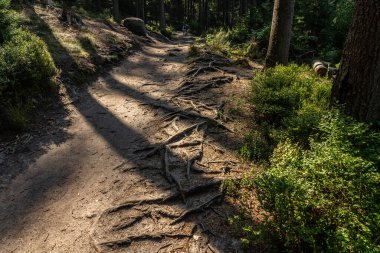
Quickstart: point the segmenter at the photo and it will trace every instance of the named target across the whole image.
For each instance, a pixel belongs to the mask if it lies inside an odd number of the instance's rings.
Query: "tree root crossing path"
[[[226,220],[232,209],[223,199],[223,186],[228,178],[238,177],[240,166],[234,152],[237,128],[234,121],[223,114],[222,92],[225,87],[245,78],[239,76],[228,59],[212,54],[204,53],[188,62],[187,53],[194,38],[179,35],[174,42],[145,42],[141,49],[128,56],[120,65],[101,75],[86,88],[63,83],[60,92],[66,114],[65,119],[66,125],[58,125],[51,131],[45,130],[37,136],[31,136],[24,149],[12,153],[13,164],[9,165],[12,170],[22,165],[26,168],[5,187],[1,188],[0,203],[0,252],[199,252],[241,252],[242,248],[238,240],[231,237]],[[41,147],[42,138],[58,139]],[[59,128],[63,129],[64,135],[54,133]]]

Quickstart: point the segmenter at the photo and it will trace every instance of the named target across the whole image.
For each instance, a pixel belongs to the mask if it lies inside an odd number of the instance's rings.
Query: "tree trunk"
[[[353,22],[345,44],[339,71],[334,83],[332,91],[332,101],[337,102],[344,105],[346,113],[361,121],[370,122],[380,122],[380,1],[376,0],[357,0]]]
[[[143,18],[144,22],[146,22],[145,13],[145,0],[142,0],[142,5],[141,10],[142,8],[142,15],[141,13],[142,16],[142,20]]]
[[[165,5],[164,0],[160,0],[160,27],[161,29],[165,29],[166,28],[165,15]]]
[[[272,21],[272,25],[271,29],[269,45],[267,54],[265,62],[265,68],[273,67],[277,64],[282,64],[286,65],[288,63],[291,33],[294,11],[295,0],[275,0]]]
[[[120,13],[119,4],[119,0],[113,0],[113,17],[116,22],[120,22],[121,20]]]

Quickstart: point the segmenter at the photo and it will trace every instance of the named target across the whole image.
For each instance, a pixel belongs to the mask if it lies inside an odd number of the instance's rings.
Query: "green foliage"
[[[228,29],[227,34],[227,40],[231,42],[233,44],[240,44],[245,42],[250,39],[251,36],[250,31],[251,33],[248,22],[248,17],[246,16],[244,17],[239,18],[235,25],[230,29]]]
[[[164,29],[160,29],[160,33],[166,37],[170,39],[174,38],[173,37],[173,27],[169,26]]]
[[[97,50],[96,48],[96,44],[95,39],[88,35],[82,35],[80,36],[79,36],[78,40],[83,49],[90,55],[92,55],[96,54]]]
[[[299,62],[308,62],[317,57],[334,64],[339,62],[343,46],[352,18],[355,0],[329,0],[311,1],[301,0],[296,2],[295,9],[295,15],[292,30],[292,35],[290,53],[290,58]],[[252,6],[245,16],[238,17],[232,27],[227,29],[223,28],[223,35],[218,28],[209,29],[208,34],[212,34],[208,37],[208,43],[214,49],[231,56],[235,55],[253,58],[264,58],[268,47],[271,27],[271,21],[273,10],[273,1],[265,0],[256,6]],[[252,42],[255,47],[254,54],[246,54],[245,51]]]
[[[152,22],[148,24],[147,23],[146,28],[149,30],[157,33],[161,33],[164,36],[170,39],[174,38],[173,37],[174,29],[172,26],[167,26],[165,29],[161,29],[158,23]]]
[[[279,144],[272,155],[270,168],[255,181],[260,202],[268,215],[264,225],[283,243],[287,250],[295,250],[339,252],[375,252],[380,250],[376,237],[380,234],[379,225],[380,196],[379,192],[380,180],[379,166],[380,162],[380,135],[372,131],[364,124],[356,122],[340,114],[338,110],[334,110],[323,117],[318,125],[318,129],[320,134],[311,138],[310,149],[304,150],[299,146],[287,140]]]
[[[302,143],[303,144],[307,142],[309,135],[316,131],[316,126],[322,116],[328,109],[330,97],[331,83],[329,80],[319,77],[308,66],[298,66],[293,64],[288,66],[278,66],[256,75],[252,82],[252,95],[251,102],[254,106],[255,117],[259,120],[263,120],[274,126],[270,134],[273,140],[278,141],[288,138]]]
[[[199,48],[194,44],[192,44],[189,49],[188,56],[190,57],[194,57],[198,55],[199,55]]]
[[[207,34],[206,39],[206,43],[210,48],[211,50],[219,52],[226,54],[228,54],[228,52],[231,47],[231,43],[232,42],[228,41],[227,33],[222,29],[212,33]]]
[[[251,132],[245,136],[243,143],[239,149],[239,153],[241,157],[245,160],[249,160],[260,161],[265,160],[269,157],[271,149],[269,144],[267,140],[260,131],[253,131]]]
[[[342,48],[351,23],[355,1],[353,0],[338,0],[334,1],[328,0],[321,0],[319,1],[296,1],[295,14],[295,21],[293,27],[293,35],[292,50],[293,57],[295,56],[302,55],[308,52],[312,52],[312,54],[306,55],[303,57],[314,56],[334,63],[339,62]]]
[[[9,36],[9,32],[13,30],[15,28],[16,24],[17,17],[15,15],[10,9],[10,0],[0,0],[0,44],[4,42],[8,37]]]
[[[14,127],[21,128],[26,125],[26,116],[31,105],[31,101],[35,101],[33,98],[52,89],[52,79],[57,72],[55,65],[43,41],[29,32],[19,29],[10,32],[10,39],[5,42],[0,48],[0,98],[1,110],[0,114],[4,117],[6,122]]]
[[[211,30],[206,36],[206,44],[212,51],[216,51],[224,54],[230,57],[240,57],[255,58],[259,56],[258,51],[258,43],[254,40],[248,40],[251,36],[247,27],[246,23],[242,22],[237,26],[227,30],[222,29],[216,30]]]
[[[291,65],[286,67],[278,66],[257,75],[252,82],[252,102],[254,107],[255,117],[259,122],[252,133],[248,134],[241,151],[243,156],[259,160],[266,160],[266,156],[260,156],[264,147],[269,147],[270,162],[266,171],[257,177],[251,177],[264,215],[264,220],[257,228],[248,222],[234,220],[234,224],[239,224],[245,243],[254,244],[270,235],[271,241],[279,242],[285,251],[310,252],[380,252],[378,237],[380,233],[380,191],[380,134],[363,123],[359,123],[341,113],[339,109],[329,109],[331,82],[316,75],[306,66]],[[238,192],[239,186],[234,185],[234,191]],[[272,152],[271,147],[276,147]]]

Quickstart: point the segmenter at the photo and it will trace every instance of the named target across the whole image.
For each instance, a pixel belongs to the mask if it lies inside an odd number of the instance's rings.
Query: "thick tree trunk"
[[[291,33],[294,11],[295,0],[275,0],[272,21],[272,25],[271,29],[269,45],[267,54],[265,62],[265,68],[273,67],[277,64],[282,64],[286,65],[288,63]]]
[[[165,15],[165,5],[164,0],[160,0],[160,27],[161,29],[165,29],[166,28]]]
[[[338,74],[333,86],[332,93],[332,101],[337,102],[345,106],[346,113],[361,121],[372,122],[380,122],[380,0],[357,0],[355,12],[352,25],[346,41]]]
[[[113,17],[116,22],[120,22],[121,20],[120,11],[119,4],[119,0],[113,0]]]

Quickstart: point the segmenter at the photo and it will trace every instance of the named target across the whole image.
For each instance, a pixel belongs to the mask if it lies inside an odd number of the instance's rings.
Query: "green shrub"
[[[198,56],[200,52],[198,51],[200,51],[198,47],[196,46],[198,45],[192,44],[189,49],[188,55],[189,57],[193,57]]]
[[[21,109],[29,107],[31,100],[36,97],[51,90],[53,82],[53,78],[56,74],[57,70],[51,57],[43,41],[29,32],[20,29],[16,29],[10,33],[10,39],[3,44],[0,48],[0,94],[1,114],[6,117],[6,121],[10,122],[23,122],[26,120],[13,120],[9,118],[16,114],[18,119],[22,119],[21,112],[27,113],[27,110]]]
[[[286,138],[290,138],[296,141],[305,142],[311,133],[313,133],[321,117],[328,109],[330,96],[331,82],[318,76],[307,66],[298,66],[293,64],[288,66],[278,66],[256,75],[252,82],[252,94],[251,103],[253,104],[255,116],[258,120],[263,120],[275,126],[272,134],[273,140],[282,140]]]
[[[380,196],[379,192],[380,180],[379,166],[380,162],[380,134],[373,132],[364,124],[358,123],[334,110],[323,117],[318,126],[320,135],[311,137],[310,150],[302,150],[300,146],[289,141],[280,142],[272,155],[270,168],[256,180],[257,191],[261,205],[268,215],[264,225],[269,230],[283,243],[287,250],[295,251],[360,252],[376,252],[380,250],[378,238],[380,231]]]
[[[173,28],[169,26],[170,27],[164,28],[166,29],[161,29],[160,32],[161,34],[170,39],[174,38],[173,37]]]
[[[246,160],[250,160],[259,161],[265,160],[269,157],[271,149],[269,145],[268,140],[264,137],[262,133],[258,131],[253,131],[251,132],[245,136],[243,143],[239,149],[239,153],[242,158]]]
[[[228,52],[231,47],[231,43],[228,39],[228,36],[226,32],[222,29],[212,33],[207,34],[206,39],[206,43],[212,51],[220,52],[226,54],[228,54]]]
[[[241,44],[249,40],[251,36],[247,17],[241,17],[233,27],[227,31],[227,40],[231,42],[233,44]]]
[[[9,33],[15,26],[15,22],[17,18],[14,14],[10,9],[10,0],[0,0],[0,44],[4,42],[7,38]]]

